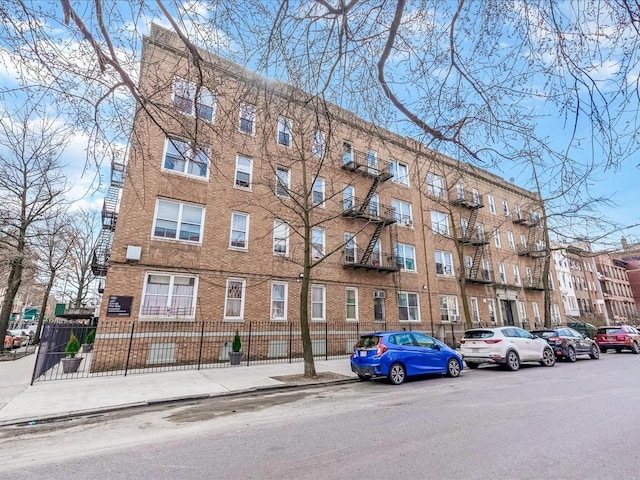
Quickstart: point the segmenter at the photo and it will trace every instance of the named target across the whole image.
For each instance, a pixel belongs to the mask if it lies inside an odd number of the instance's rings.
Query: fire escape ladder
[[[360,207],[359,214],[364,214],[367,210],[369,208],[369,204],[372,198],[375,194],[380,183],[382,183],[383,179],[380,175],[375,177],[373,182],[365,198],[364,198]]]
[[[534,251],[537,247],[536,246],[536,230],[538,230],[534,227],[530,227],[527,238],[527,248],[530,252]]]
[[[533,276],[533,282],[535,286],[543,286],[542,280],[543,266],[545,258],[544,256],[540,256],[535,258],[535,262]]]
[[[380,237],[382,230],[384,227],[384,222],[379,222],[376,226],[376,228],[371,238],[367,247],[363,253],[359,263],[367,264],[368,263],[374,248],[377,242]]]
[[[483,244],[476,247],[471,268],[468,278],[474,279],[478,279],[478,273],[481,266],[485,248],[485,244]]]
[[[478,208],[474,208],[471,212],[470,216],[468,220],[466,231],[464,232],[463,233],[464,238],[468,238],[472,236],[474,233],[475,229],[475,225],[478,214]]]

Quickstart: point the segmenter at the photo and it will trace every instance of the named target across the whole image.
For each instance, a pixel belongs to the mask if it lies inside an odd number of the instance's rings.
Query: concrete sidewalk
[[[326,380],[296,382],[296,379],[279,380],[275,378],[302,374],[304,370],[302,361],[291,363],[279,363],[258,365],[151,373],[137,373],[126,376],[96,377],[35,382],[33,386],[29,385],[36,355],[30,355],[17,360],[0,362],[0,426],[43,421],[97,412],[101,412],[184,399],[202,398],[274,388],[283,388],[301,384],[327,383]],[[349,358],[315,362],[317,374],[331,372],[338,381],[352,381],[358,377],[350,370]]]

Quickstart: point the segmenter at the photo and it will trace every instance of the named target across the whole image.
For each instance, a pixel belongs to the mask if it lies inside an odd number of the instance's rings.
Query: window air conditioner
[[[382,290],[377,290],[375,291],[374,292],[374,299],[384,299],[386,295],[386,292]]]

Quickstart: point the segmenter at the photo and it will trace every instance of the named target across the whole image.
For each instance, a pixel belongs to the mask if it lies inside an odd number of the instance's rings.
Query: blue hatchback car
[[[355,344],[353,353],[351,357],[351,368],[361,380],[366,380],[376,376],[386,376],[392,384],[398,385],[404,382],[407,376],[430,374],[445,374],[451,377],[458,377],[463,368],[462,357],[456,351],[440,341],[424,333],[408,331],[394,331],[390,332],[376,332],[361,336],[360,340]]]

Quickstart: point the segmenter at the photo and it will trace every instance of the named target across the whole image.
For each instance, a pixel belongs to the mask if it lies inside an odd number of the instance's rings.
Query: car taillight
[[[616,337],[616,341],[626,341],[627,337],[627,335],[617,335]]]
[[[466,343],[466,340],[465,339],[461,339],[460,342],[460,344],[462,344]]]
[[[488,340],[483,340],[488,344],[496,344],[502,341],[502,339],[492,339]]]
[[[379,343],[377,347],[377,349],[376,356],[380,356],[388,350],[388,348],[384,345],[380,343]]]
[[[553,343],[556,344],[561,344],[563,340],[561,339],[563,338],[555,337],[550,337],[549,336],[548,341]]]

